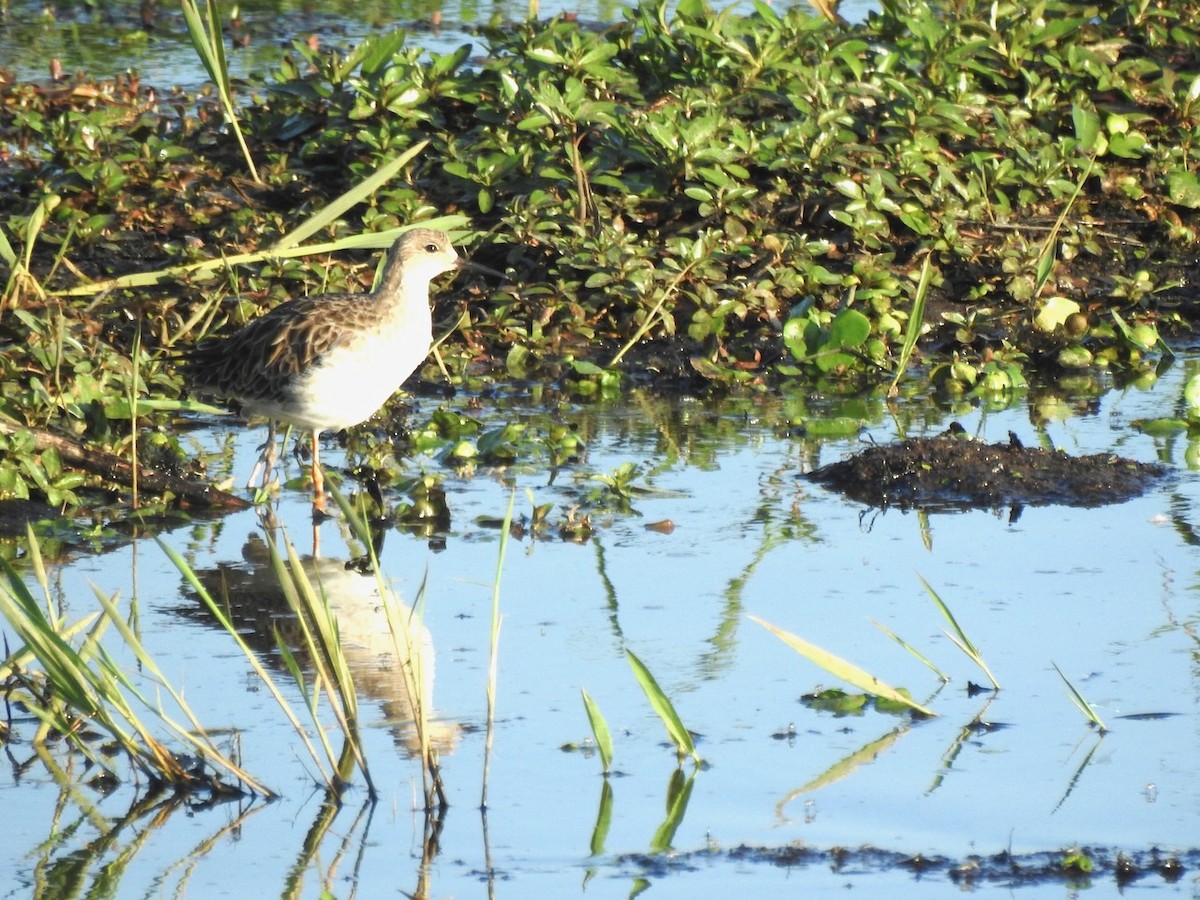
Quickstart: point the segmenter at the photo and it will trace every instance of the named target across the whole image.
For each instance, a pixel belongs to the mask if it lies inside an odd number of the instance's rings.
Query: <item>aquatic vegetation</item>
[[[116,603],[117,599],[95,591],[101,610],[71,624],[60,619],[50,602],[39,603],[23,580],[7,561],[0,560],[5,578],[0,584],[0,613],[24,644],[0,664],[0,677],[9,703],[16,702],[42,723],[32,741],[37,748],[62,739],[118,782],[123,778],[111,758],[122,754],[135,773],[179,792],[212,797],[250,793],[270,798],[273,794],[222,752],[150,655]],[[175,721],[178,713],[147,695],[145,686],[139,687],[122,662],[106,649],[100,638],[111,627],[159,692],[165,693],[186,722]],[[36,537],[30,530],[27,536],[34,571],[44,593],[50,597]],[[164,732],[186,752],[172,750],[158,734]],[[142,717],[139,708],[151,714],[153,724]]]
[[[644,663],[632,651],[626,650],[626,657],[651,706],[662,722],[675,746],[679,757],[690,756],[696,764],[700,764],[702,760],[696,749],[690,732],[684,725],[673,704]]]
[[[187,28],[192,44],[216,88],[225,120],[235,136],[252,179],[258,184],[262,182],[241,128],[239,122],[225,50],[225,44],[217,0],[205,0],[203,16],[195,0],[182,0],[182,7]]]
[[[954,633],[944,632],[951,641],[957,647],[982,670],[990,682],[994,690],[1000,690],[1000,685],[983,659],[981,654],[962,628],[946,603],[931,585],[922,577],[917,575],[923,586],[943,616],[949,623]]]
[[[1148,374],[1191,314],[1181,287],[1197,234],[1189,214],[1199,201],[1187,153],[1195,144],[1200,76],[1177,68],[1177,55],[1200,43],[1192,8],[1134,2],[1092,7],[1052,0],[1036,15],[1021,5],[889,4],[856,26],[757,4],[750,16],[689,3],[646,2],[603,31],[562,18],[481,29],[481,59],[469,47],[425,56],[398,31],[374,36],[345,51],[295,45],[231,117],[216,3],[188,6],[192,35],[221,97],[220,117],[125,78],[59,94],[11,83],[0,91],[0,136],[13,151],[2,184],[15,201],[0,227],[0,258],[5,264],[1,411],[16,422],[37,422],[127,451],[132,439],[124,369],[140,324],[144,351],[139,424],[159,429],[180,389],[168,349],[250,316],[282,296],[341,289],[355,278],[342,260],[320,267],[312,259],[337,248],[379,246],[400,223],[439,224],[438,212],[452,210],[475,255],[510,273],[510,284],[461,286],[452,309],[441,309],[435,372],[457,386],[501,376],[564,382],[582,399],[613,397],[640,380],[700,390],[742,386],[759,391],[798,380],[828,391],[868,391],[920,369],[948,393],[994,399],[1025,389],[1029,375],[1112,368]],[[249,203],[227,197],[228,171],[253,164],[261,179]],[[529,452],[532,443],[499,438],[491,462]],[[177,446],[159,456],[185,466]],[[105,296],[87,307],[72,297]]]
[[[500,536],[496,571],[492,587],[488,674],[486,688],[486,722],[480,808],[486,810],[488,796],[491,755],[494,740],[499,661],[499,640],[502,618],[500,611],[500,586],[508,545],[516,494],[511,492]]]
[[[936,716],[932,710],[916,702],[906,692],[893,687],[860,667],[790,632],[784,630],[751,614],[750,619],[765,628],[794,650],[835,677],[872,696],[925,716]],[[851,698],[857,709],[862,706],[862,702]],[[842,711],[846,710],[844,701],[838,708]]]
[[[1062,679],[1068,690],[1073,703],[1102,734],[1108,731],[1108,728],[1096,712],[1092,704],[1088,702],[1057,665],[1052,660],[1051,664]]]
[[[613,743],[611,731],[605,719],[598,706],[585,689],[581,689],[582,698],[594,738],[597,751],[600,756],[603,773],[607,776],[611,772],[613,756]]]

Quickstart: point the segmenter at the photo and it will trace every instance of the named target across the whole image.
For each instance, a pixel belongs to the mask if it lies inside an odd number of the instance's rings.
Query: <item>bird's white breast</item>
[[[379,410],[427,356],[432,338],[427,310],[424,328],[412,321],[390,322],[377,330],[360,333],[352,340],[327,352],[318,363],[295,378],[286,408],[275,410],[275,416],[303,428],[326,430],[337,430],[359,424]]]

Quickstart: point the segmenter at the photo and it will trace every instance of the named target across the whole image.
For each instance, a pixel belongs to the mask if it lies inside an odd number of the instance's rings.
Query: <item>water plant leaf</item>
[[[925,307],[932,276],[932,253],[925,257],[915,291],[906,329],[896,365],[896,370],[888,390],[888,397],[895,397],[898,393],[898,385],[911,359],[923,328]]]
[[[636,677],[652,707],[666,728],[669,736],[674,743],[680,756],[690,755],[697,764],[702,761],[695,748],[691,735],[683,724],[672,703],[643,662],[632,651],[626,650],[626,655]]]
[[[672,850],[672,841],[685,814],[697,773],[694,771],[687,775],[677,767],[671,774],[668,784],[667,795],[667,814],[650,841],[651,851],[657,853],[664,853]]]
[[[871,696],[863,692],[851,694],[837,688],[830,688],[819,692],[804,695],[801,699],[801,703],[808,708],[820,711],[830,712],[840,716],[845,715],[859,715],[864,712]]]
[[[1043,301],[1034,319],[1035,326],[1042,332],[1051,333],[1061,329],[1068,318],[1081,310],[1078,302],[1062,296],[1050,296]]]
[[[750,619],[765,628],[797,652],[832,675],[867,693],[896,702],[924,715],[934,717],[935,713],[859,667],[817,646],[754,615],[749,615]]]
[[[1168,196],[1173,204],[1192,209],[1200,209],[1200,180],[1195,173],[1181,169],[1170,171],[1166,176]]]
[[[1076,137],[1080,144],[1080,149],[1085,153],[1093,151],[1100,132],[1101,123],[1099,115],[1093,107],[1081,105],[1077,103],[1072,107],[1072,118]]]
[[[948,682],[950,679],[939,667],[918,650],[909,644],[881,623],[873,620],[872,622],[876,627],[906,650],[922,663],[933,671],[943,683]]]
[[[918,574],[919,579],[932,599],[954,630],[955,634],[947,634],[951,641],[971,659],[985,674],[995,689],[999,691],[1000,685],[983,659],[978,650],[964,632],[947,605],[933,588],[923,577]]]
[[[1108,731],[1107,726],[1097,713],[1094,708],[1083,696],[1055,663],[1051,661],[1052,665],[1068,689],[1069,695],[1073,702],[1088,719],[1091,723],[1097,727],[1102,734]]]
[[[816,364],[821,371],[832,371],[841,367],[849,368],[855,365],[859,358],[849,351],[858,349],[865,343],[870,334],[871,326],[870,320],[861,312],[856,309],[846,309],[838,313],[831,322],[826,340],[816,355]]]
[[[597,815],[590,842],[590,853],[594,856],[598,856],[604,853],[607,836],[611,826],[614,794],[611,780],[606,778],[603,782]]]
[[[781,817],[783,807],[800,795],[818,790],[845,778],[862,767],[872,763],[903,735],[910,731],[911,725],[905,724],[870,742],[839,760],[808,782],[789,792],[787,796],[776,804],[776,811]]]
[[[586,690],[581,688],[581,692],[583,701],[601,759],[604,774],[607,775],[611,770],[611,765],[613,757],[613,744],[611,732],[607,723],[600,710]]]

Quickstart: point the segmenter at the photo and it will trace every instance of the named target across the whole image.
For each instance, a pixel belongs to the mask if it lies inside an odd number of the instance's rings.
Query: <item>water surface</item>
[[[406,471],[443,474],[453,524],[439,541],[390,530],[379,555],[388,581],[410,602],[425,584],[426,622],[436,660],[434,688],[450,807],[428,870],[428,896],[627,897],[647,878],[657,897],[725,896],[750,885],[758,895],[864,887],[874,895],[929,897],[961,892],[943,871],[918,880],[906,870],[782,868],[727,855],[736,847],[871,847],[964,860],[972,854],[1032,853],[1080,845],[1134,851],[1193,848],[1199,828],[1196,481],[1185,465],[1186,439],[1145,437],[1130,422],[1175,411],[1189,366],[1177,365],[1152,386],[1047,392],[1003,410],[910,401],[898,414],[910,432],[940,432],[952,418],[990,440],[1048,441],[1073,454],[1108,452],[1175,465],[1178,473],[1140,499],[1094,510],[1053,507],[931,515],[869,511],[796,476],[857,449],[860,437],[814,444],[778,427],[784,411],[872,410],[868,438],[886,442],[897,432],[882,402],[816,400],[808,395],[704,401],[634,394],[614,404],[544,404],[515,389],[472,410],[488,428],[522,420],[534,431],[553,419],[578,425],[588,453],[551,477],[538,465],[454,474],[428,458],[403,461]],[[321,817],[321,798],[294,736],[244,659],[151,540],[54,569],[56,598],[74,618],[94,608],[92,586],[121,594],[165,670],[209,727],[236,729],[244,766],[284,795],[275,803],[223,806],[117,832],[110,849],[92,856],[102,821],[120,818],[137,794],[130,784],[107,796],[59,787],[39,761],[0,776],[0,801],[22,831],[1,853],[11,897],[55,871],[93,885],[122,850],[121,896],[185,889],[197,896],[288,892],[298,878],[307,897],[325,880],[335,895],[377,896],[422,888],[423,818],[412,808],[421,780],[396,700],[368,657],[359,661],[372,771],[384,797],[371,808],[359,783],[314,857],[305,854],[306,831]],[[757,615],[864,666],[940,713],[927,722],[874,711],[844,718],[806,708],[798,698],[833,680],[746,617]],[[490,615],[502,517],[515,486],[518,516],[539,502],[591,511],[595,533],[587,542],[523,538],[510,544],[502,573],[497,725],[486,821],[479,816]],[[676,757],[625,661],[626,648],[646,662],[673,700],[705,759],[670,847],[686,856],[651,852],[665,817]],[[162,539],[210,575],[224,565],[262,579],[260,517],[252,511],[173,530]],[[380,628],[371,582],[343,572],[336,563],[362,552],[337,519],[320,525],[318,539],[340,614],[366,633]],[[600,848],[591,846],[604,784],[597,757],[561,749],[590,736],[579,689],[594,697],[615,733],[616,756],[610,826]],[[998,694],[967,692],[985,678],[950,642],[918,575],[945,598],[1003,686]],[[602,509],[589,495],[600,475],[627,463],[641,467],[631,510]],[[209,450],[233,440],[227,468],[245,478],[262,434],[221,424],[195,438]],[[307,495],[287,489],[275,513],[300,553],[314,550]],[[1081,690],[1112,730],[1101,738],[1074,707],[1053,663]],[[875,627],[876,621],[919,649],[952,678],[948,685]],[[1024,893],[1066,897],[1069,885],[1054,882]],[[336,470],[341,450],[331,441],[321,456]],[[270,608],[244,583],[233,593]],[[1177,889],[1152,875],[1135,886]],[[673,532],[646,528],[669,518]]]

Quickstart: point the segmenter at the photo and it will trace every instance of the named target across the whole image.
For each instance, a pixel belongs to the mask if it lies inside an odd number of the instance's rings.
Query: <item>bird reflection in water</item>
[[[397,745],[414,755],[422,750],[416,725],[417,711],[404,667],[412,667],[413,659],[403,657],[406,645],[419,653],[420,694],[427,704],[432,696],[434,673],[434,648],[429,630],[413,619],[411,607],[399,603],[399,620],[410,624],[408,638],[393,635],[381,590],[384,579],[376,575],[364,561],[324,557],[315,553],[301,558],[302,571],[317,592],[326,598],[338,624],[342,652],[351,671],[359,698],[378,702]],[[305,659],[300,624],[289,604],[272,564],[268,545],[259,533],[251,533],[242,548],[242,559],[197,572],[202,584],[227,614],[247,644],[271,664],[283,669],[283,662],[275,633],[279,634],[303,667],[311,669],[310,660]],[[431,708],[426,709],[430,747],[439,754],[452,750],[460,732],[459,724],[436,719]],[[189,617],[203,617],[209,624],[216,624],[202,603],[188,609]],[[281,541],[278,549],[287,559]]]

